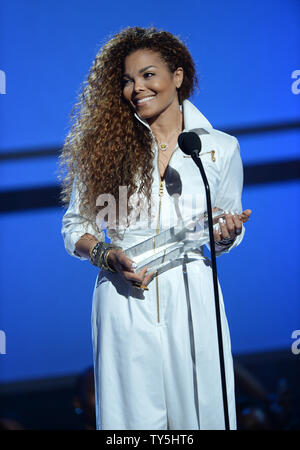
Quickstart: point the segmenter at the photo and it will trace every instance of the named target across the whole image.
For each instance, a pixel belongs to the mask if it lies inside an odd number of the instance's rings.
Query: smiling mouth
[[[146,104],[155,98],[155,95],[151,96],[149,96],[142,99],[137,99],[133,102],[137,105],[135,106],[140,106]]]

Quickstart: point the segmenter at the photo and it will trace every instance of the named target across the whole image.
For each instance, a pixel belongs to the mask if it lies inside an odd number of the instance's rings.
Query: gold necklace
[[[166,151],[168,147],[168,144],[167,143],[163,143],[161,144],[157,141],[159,149],[163,151]]]
[[[159,140],[155,137],[158,147],[161,151],[165,151],[167,150],[169,146],[168,142],[164,142],[164,143],[159,142]],[[174,133],[169,137],[168,141],[170,141],[171,137],[172,139],[174,135],[179,131],[181,130],[176,129]]]

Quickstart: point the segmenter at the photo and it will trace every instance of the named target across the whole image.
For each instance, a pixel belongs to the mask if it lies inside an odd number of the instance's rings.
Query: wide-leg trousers
[[[224,419],[212,275],[210,261],[204,258],[186,264],[182,262],[177,266],[161,274],[148,285],[149,291],[141,291],[133,288],[117,274],[101,271],[96,280],[93,296],[92,318],[97,430],[216,430],[225,428]],[[236,430],[236,421],[233,367],[229,332],[224,307],[222,293],[219,289],[230,428]]]

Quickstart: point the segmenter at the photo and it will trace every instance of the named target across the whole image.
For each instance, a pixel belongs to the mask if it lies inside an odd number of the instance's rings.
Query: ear
[[[183,81],[184,73],[184,72],[182,67],[179,67],[174,71],[173,76],[174,74],[174,79],[177,90],[178,89],[181,87]]]

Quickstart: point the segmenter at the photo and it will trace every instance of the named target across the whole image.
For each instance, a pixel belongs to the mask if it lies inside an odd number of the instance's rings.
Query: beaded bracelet
[[[97,242],[90,250],[89,255],[89,259],[92,264],[98,266],[99,257],[101,256],[101,252],[105,250],[109,244],[108,244],[101,242]]]
[[[222,246],[227,246],[231,245],[234,241],[234,239],[229,238],[225,238],[219,241],[215,241],[216,244]]]
[[[107,262],[108,252],[112,250],[121,249],[122,251],[122,248],[117,246],[112,245],[108,243],[101,242],[97,242],[94,247],[91,248],[89,254],[90,255],[89,260],[92,264],[96,266],[110,271],[115,272],[115,270],[110,267]]]

